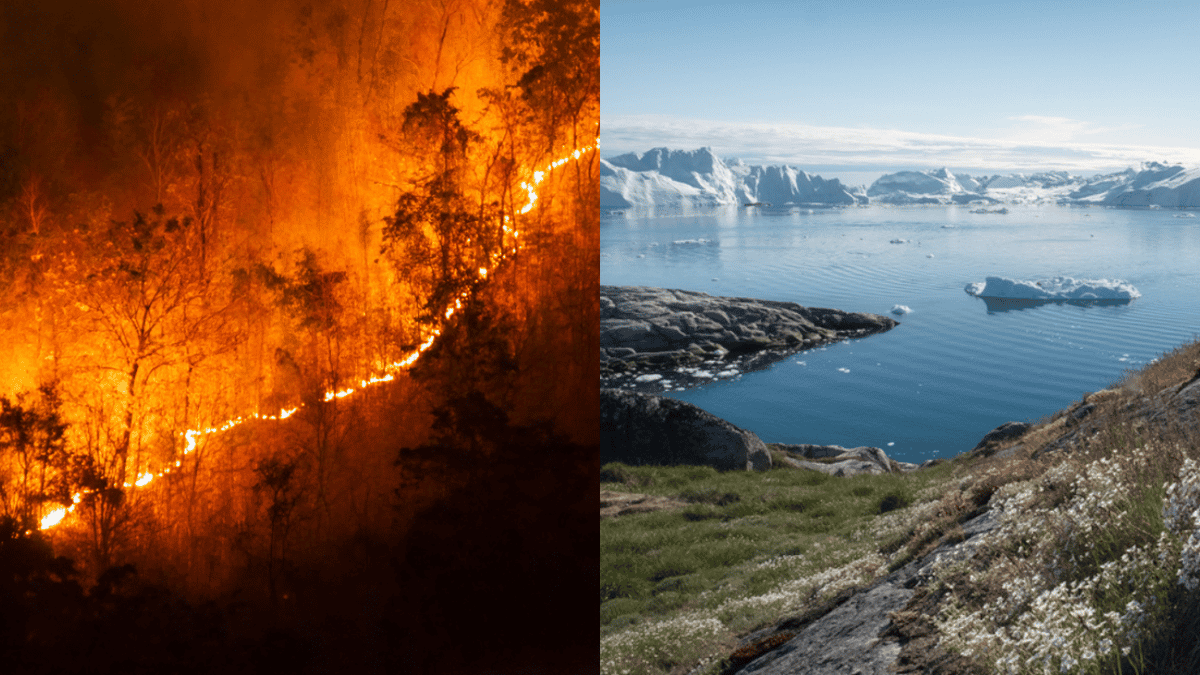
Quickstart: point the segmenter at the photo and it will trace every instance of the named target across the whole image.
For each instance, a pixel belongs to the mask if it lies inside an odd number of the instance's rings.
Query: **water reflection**
[[[1063,305],[1069,305],[1083,307],[1108,306],[1119,306],[1131,304],[1132,299],[1093,299],[1089,300],[1071,299],[1025,299],[982,297],[978,299],[985,303],[988,314],[1030,309],[1050,304]]]

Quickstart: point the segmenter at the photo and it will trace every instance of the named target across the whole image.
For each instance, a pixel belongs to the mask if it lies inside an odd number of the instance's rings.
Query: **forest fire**
[[[298,410],[298,406],[280,410],[276,415],[263,415],[258,413],[225,421],[219,426],[188,430],[182,433],[186,440],[185,455],[192,453],[196,447],[198,438],[206,435],[224,432],[250,420],[281,420],[289,418]],[[578,161],[584,154],[599,149],[599,138],[595,143],[582,148],[578,148],[568,155],[551,162],[544,171],[533,171],[532,182],[521,182],[520,186],[527,191],[528,201],[517,211],[521,214],[528,214],[537,204],[537,194],[533,188],[540,184],[549,172],[571,161]],[[431,347],[441,332],[441,327],[432,329],[430,336],[415,350],[403,358],[387,365],[383,375],[374,375],[360,381],[360,388],[395,380],[394,372],[412,365]],[[47,530],[61,523],[67,515],[73,512],[85,493],[73,494],[73,505],[51,510],[40,520],[40,529]],[[132,483],[123,483],[124,488],[143,487],[173,471],[170,466],[157,473],[144,472]],[[449,320],[469,296],[471,291],[465,289],[444,312],[444,319]],[[327,391],[324,395],[324,402],[344,398],[355,393],[356,388],[347,388],[337,391]],[[508,257],[501,252],[492,258],[493,267],[503,262]],[[519,236],[519,231],[505,226],[505,232],[515,241]],[[479,267],[478,274],[480,279],[487,280],[488,268]],[[508,249],[509,256],[520,250],[520,246],[515,244]],[[180,466],[182,460],[176,460],[175,467]]]
[[[576,603],[590,626],[594,527],[588,496],[599,435],[595,411],[599,173],[599,3],[594,0],[189,0],[174,2],[46,0],[0,7],[0,310],[0,634],[5,672],[553,672],[591,668],[595,643],[571,616]],[[529,645],[505,612],[514,606],[561,618]],[[469,649],[452,642],[462,615],[491,626]]]

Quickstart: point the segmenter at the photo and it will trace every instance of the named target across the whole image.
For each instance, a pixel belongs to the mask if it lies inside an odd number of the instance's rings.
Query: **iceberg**
[[[717,205],[812,204],[851,206],[868,202],[866,195],[851,191],[837,179],[825,179],[788,166],[750,166],[739,160],[727,164],[706,147],[692,151],[672,150],[664,147],[653,149],[643,154],[629,153],[601,160],[600,201],[601,208],[683,207],[698,208]]]
[[[992,298],[1026,300],[1128,300],[1140,297],[1140,292],[1126,281],[1101,279],[1094,280],[1076,279],[1064,276],[1041,280],[1025,281],[993,276],[988,276],[985,281],[968,284],[964,289],[968,294],[982,298]]]
[[[1175,164],[1150,162],[1115,173],[1085,177],[1059,171],[974,177],[949,170],[901,171],[884,175],[868,187],[847,187],[837,179],[826,179],[791,166],[754,166],[737,159],[721,159],[708,147],[687,151],[658,147],[643,153],[628,153],[600,160],[600,202],[602,208],[699,208],[723,205],[861,205],[866,204],[917,205],[1057,203],[1148,208],[1200,208],[1200,168],[1188,168]],[[1004,213],[984,208],[975,212]]]
[[[1098,177],[1069,195],[1080,202],[1129,207],[1172,207],[1183,208],[1200,206],[1200,169],[1186,169],[1182,166],[1150,162],[1143,165],[1141,171],[1130,171]]]

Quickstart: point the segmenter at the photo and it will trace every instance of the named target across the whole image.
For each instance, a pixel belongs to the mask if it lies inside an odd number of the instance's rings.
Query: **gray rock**
[[[801,468],[817,471],[831,475],[841,477],[868,474],[881,474],[886,472],[875,463],[851,459],[829,463],[812,462],[787,458],[788,464]]]
[[[891,623],[887,613],[901,610],[914,594],[913,590],[889,583],[882,583],[866,591],[857,594],[821,619],[805,627],[790,641],[746,665],[740,672],[764,675],[793,675],[797,673],[816,675],[842,675],[857,673],[864,675],[885,674],[898,657],[901,648],[898,641],[881,639],[878,635]]]
[[[722,470],[768,470],[771,466],[771,457],[765,444],[755,435],[686,402],[648,394],[610,389],[600,389],[600,463],[619,461],[629,464],[706,465]]]
[[[1020,422],[1008,422],[994,429],[984,436],[973,450],[978,450],[988,445],[1013,439],[1022,436],[1031,428],[1031,424]]]
[[[887,633],[892,621],[888,614],[902,610],[915,593],[915,588],[927,583],[938,566],[967,559],[974,555],[985,539],[980,536],[999,526],[998,519],[990,510],[962,524],[964,540],[943,545],[851,596],[846,602],[799,630],[791,639],[747,664],[740,672],[762,675],[794,675],[800,673],[819,675],[878,674],[893,673],[901,650],[901,642]]]
[[[712,368],[744,370],[763,367],[796,351],[888,330],[899,324],[893,319],[879,315],[843,312],[838,310],[804,307],[795,303],[713,296],[703,293],[669,289],[601,286],[600,348],[606,356],[601,365],[602,386],[614,386],[613,376],[632,370],[669,375],[673,381],[687,385],[701,384],[712,379],[678,372],[679,368],[703,363]],[[694,345],[706,345],[700,356],[688,349]],[[616,357],[616,349],[632,349],[634,353]]]
[[[829,446],[805,444],[777,444],[780,449],[794,456],[789,458],[788,464],[837,476],[850,476],[866,473],[875,474],[890,473],[899,468],[886,454],[882,449],[865,446],[848,449],[834,445]],[[799,458],[833,460],[824,462],[807,461]],[[916,469],[916,465],[910,465],[911,470]]]

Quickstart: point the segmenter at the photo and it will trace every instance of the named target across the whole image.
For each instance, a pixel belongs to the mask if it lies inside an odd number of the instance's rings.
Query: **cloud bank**
[[[1087,173],[1119,171],[1149,161],[1200,166],[1200,149],[1091,143],[1074,139],[1117,130],[1096,128],[1089,123],[1063,118],[1028,116],[1011,119],[1019,125],[996,138],[978,138],[884,129],[833,127],[785,123],[725,122],[653,115],[602,117],[601,123],[605,157],[625,152],[642,152],[655,147],[687,149],[709,146],[719,156],[740,158],[751,164],[785,164],[802,167],[836,167],[871,169],[919,169],[946,166],[961,170],[971,169],[1004,172],[1062,170]]]

